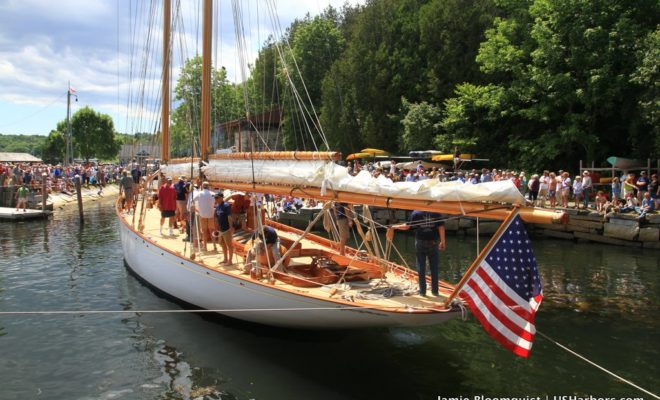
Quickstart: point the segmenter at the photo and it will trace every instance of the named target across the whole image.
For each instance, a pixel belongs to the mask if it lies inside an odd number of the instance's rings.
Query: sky
[[[155,90],[161,74],[159,65],[162,15],[161,0],[0,0],[0,134],[32,134],[47,135],[61,121],[66,119],[68,87],[76,91],[71,98],[71,113],[85,106],[112,116],[117,132],[153,131],[153,116],[156,112]],[[214,0],[214,67],[225,66],[230,81],[241,82],[246,72],[241,73],[240,54],[249,63],[253,63],[260,45],[268,36],[286,29],[293,20],[320,14],[329,4],[339,9],[346,2],[353,5],[365,0]],[[201,20],[197,17],[201,0],[180,0],[182,7],[173,19],[175,27],[172,74],[175,80],[183,60],[201,52]],[[245,34],[245,51],[239,52],[236,48],[234,14],[242,15],[242,30]],[[144,106],[137,107],[134,99],[139,91],[146,91]],[[142,83],[135,78],[141,71],[146,71],[147,80]],[[172,0],[173,9],[178,0]],[[236,3],[240,8],[231,8]]]

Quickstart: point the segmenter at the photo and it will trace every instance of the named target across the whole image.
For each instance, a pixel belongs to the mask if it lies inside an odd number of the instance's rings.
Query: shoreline
[[[96,201],[104,199],[110,196],[117,196],[119,193],[119,188],[117,184],[108,184],[103,188],[103,192],[100,196],[98,193],[98,187],[81,188],[81,195],[83,203],[84,204],[91,201]],[[77,197],[75,192],[70,195],[58,192],[49,194],[47,208],[52,206],[52,210],[60,209],[72,205],[77,205]]]

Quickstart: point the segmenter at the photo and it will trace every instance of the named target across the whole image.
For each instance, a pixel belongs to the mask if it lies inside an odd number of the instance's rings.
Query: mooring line
[[[147,314],[170,313],[218,313],[241,312],[281,311],[303,311],[328,310],[374,309],[370,307],[364,307],[356,306],[354,307],[311,307],[289,308],[266,308],[244,309],[175,309],[153,310],[60,310],[20,311],[0,311],[0,315],[53,315],[58,314],[62,315],[93,314]]]
[[[660,400],[660,396],[657,395],[624,378],[601,366],[581,355],[551,338],[539,331],[536,332],[536,333],[557,346],[571,354],[581,359],[591,365],[599,369],[622,382],[627,384],[655,398]]]

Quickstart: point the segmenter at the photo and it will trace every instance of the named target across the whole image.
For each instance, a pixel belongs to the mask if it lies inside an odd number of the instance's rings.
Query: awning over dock
[[[28,153],[20,153],[4,152],[0,152],[0,162],[13,162],[11,163],[20,162],[42,162],[42,160]]]

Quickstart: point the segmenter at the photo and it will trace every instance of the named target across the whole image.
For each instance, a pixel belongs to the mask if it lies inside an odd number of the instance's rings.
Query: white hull
[[[458,311],[439,312],[431,311],[414,311],[406,312],[364,308],[346,308],[352,306],[344,302],[322,299],[278,289],[251,279],[247,276],[243,277],[235,276],[212,269],[169,251],[135,232],[120,218],[122,245],[126,261],[131,269],[141,278],[158,289],[178,299],[208,310],[223,310],[218,313],[235,318],[268,325],[292,328],[317,329],[334,329],[409,326],[417,326],[439,324],[459,315]]]

